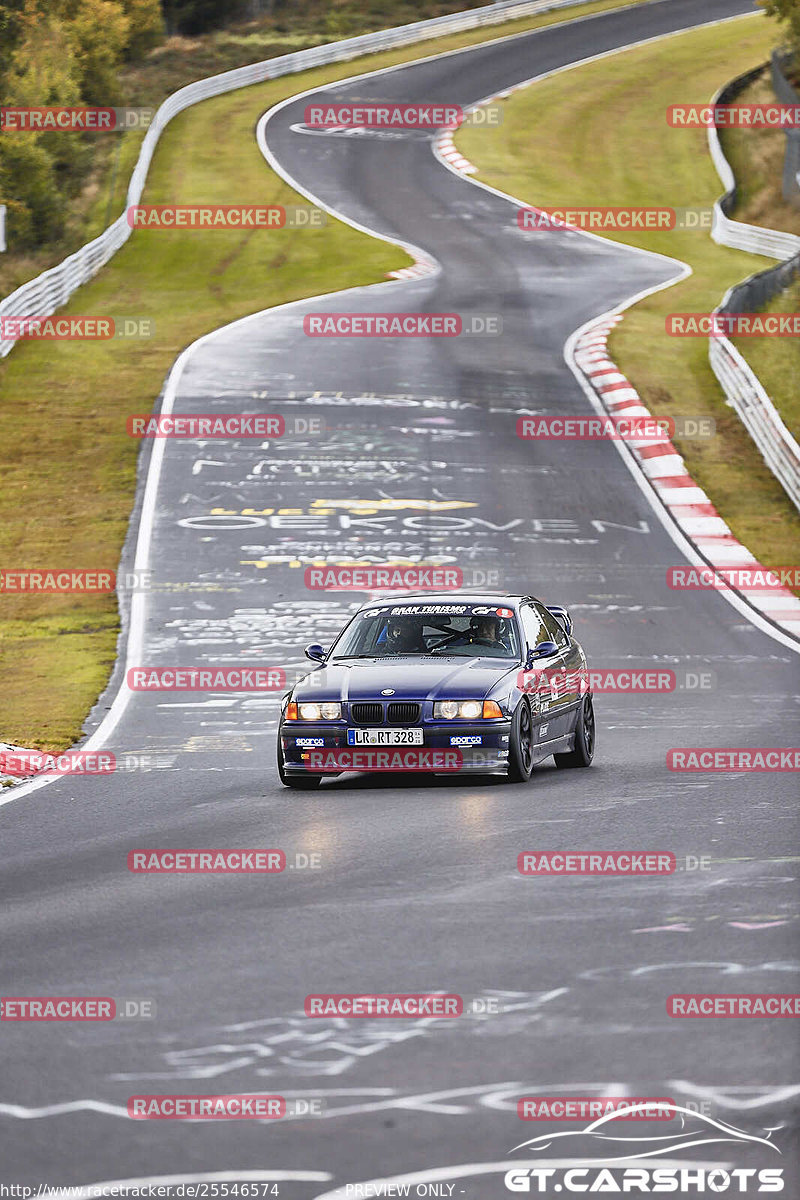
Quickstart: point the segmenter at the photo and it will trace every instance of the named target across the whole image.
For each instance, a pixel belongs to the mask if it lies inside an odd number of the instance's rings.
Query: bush
[[[51,157],[43,147],[24,134],[5,136],[0,141],[0,194],[4,195],[7,208],[7,245],[15,251],[29,249],[58,238],[64,231],[66,203],[58,187],[55,166]]]

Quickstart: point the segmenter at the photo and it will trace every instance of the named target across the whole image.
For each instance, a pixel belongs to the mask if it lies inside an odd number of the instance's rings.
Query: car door
[[[557,618],[542,605],[534,605],[549,638],[554,641],[559,648],[559,657],[548,661],[553,665],[556,696],[554,706],[557,711],[557,718],[559,726],[559,736],[572,732],[575,727],[583,693],[582,684],[585,660],[579,644],[567,634]]]
[[[544,610],[530,601],[520,607],[520,615],[528,651],[534,649],[537,644],[546,640],[553,640],[559,647],[559,654],[537,661],[534,665],[533,671],[542,673],[536,685],[536,695],[538,702],[534,709],[541,713],[537,741],[540,745],[565,735],[570,729],[564,697],[566,689],[566,664],[563,650],[556,635],[543,619]],[[562,641],[565,636],[561,629]]]

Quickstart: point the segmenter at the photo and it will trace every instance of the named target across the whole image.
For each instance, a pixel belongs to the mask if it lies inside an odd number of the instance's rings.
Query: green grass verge
[[[757,376],[780,413],[786,425],[796,438],[800,441],[800,351],[796,339],[788,338],[733,338],[733,342]],[[764,311],[777,313],[800,312],[800,281],[796,283],[767,305]]]
[[[153,339],[110,343],[19,343],[0,365],[4,423],[4,468],[0,477],[0,567],[114,567],[118,563],[134,495],[137,445],[125,435],[126,414],[149,410],[177,353],[200,335],[251,312],[313,294],[377,281],[409,260],[403,252],[332,221],[323,229],[297,233],[207,233],[138,231],[93,282],[80,289],[64,313],[148,316],[155,324]],[[145,203],[302,203],[265,164],[253,138],[259,114],[286,96],[352,75],[617,6],[616,0],[603,0],[586,6],[441,39],[269,82],[203,103],[176,117],[162,136],[150,171]],[[84,719],[108,679],[119,629],[115,596],[5,596],[0,603],[0,740],[51,750],[63,748],[79,736]],[[125,143],[113,203],[115,216],[121,209],[135,143]],[[97,192],[94,220],[103,226],[109,201]]]
[[[711,206],[722,190],[707,149],[705,132],[667,128],[663,111],[671,103],[705,103],[723,82],[765,60],[779,36],[776,25],[763,16],[678,35],[551,78],[513,95],[505,104],[504,123],[494,130],[491,142],[477,139],[475,128],[463,128],[456,139],[460,149],[480,170],[479,178],[529,203],[556,206],[626,205]],[[706,339],[674,339],[665,335],[665,317],[671,312],[712,310],[730,286],[769,264],[762,258],[717,246],[705,232],[676,231],[613,236],[618,240],[687,261],[695,273],[685,281],[634,306],[610,338],[611,355],[639,391],[649,409],[660,415],[713,417],[718,433],[711,439],[676,441],[689,469],[741,541],[766,565],[795,563],[800,543],[800,517],[763,461],[720,388],[708,364]]]

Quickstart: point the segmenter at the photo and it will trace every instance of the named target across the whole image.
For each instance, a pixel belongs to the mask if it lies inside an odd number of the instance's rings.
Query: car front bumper
[[[286,773],[294,775],[317,774],[338,774],[346,771],[403,772],[416,770],[439,771],[445,774],[505,772],[507,766],[511,721],[506,720],[476,722],[430,721],[414,727],[423,729],[423,743],[418,746],[349,746],[347,739],[348,725],[317,722],[281,722],[278,733]],[[402,765],[414,759],[404,757],[408,752],[439,751],[436,757],[419,754],[420,762],[433,761],[433,766],[410,767]],[[377,754],[354,756],[355,751],[384,751],[388,758]],[[319,762],[328,763],[334,760],[345,764],[319,767]],[[336,755],[325,753],[320,760],[320,752],[337,751]],[[353,762],[361,765],[345,765]]]

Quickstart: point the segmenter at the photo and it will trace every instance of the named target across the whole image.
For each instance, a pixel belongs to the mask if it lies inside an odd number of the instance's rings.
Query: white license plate
[[[375,746],[398,745],[423,745],[423,730],[419,728],[395,728],[393,729],[348,729],[347,734],[348,745],[366,745]]]

